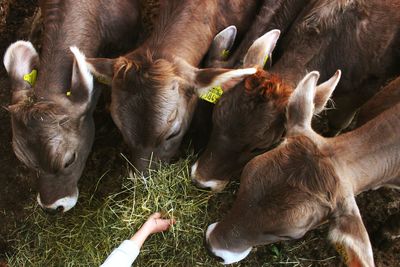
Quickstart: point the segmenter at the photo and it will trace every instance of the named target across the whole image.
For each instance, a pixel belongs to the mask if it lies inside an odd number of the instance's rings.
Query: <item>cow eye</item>
[[[76,158],[76,153],[73,153],[71,157],[67,159],[64,163],[64,169],[69,167],[70,166],[75,162]]]
[[[168,140],[172,139],[180,134],[181,128],[179,128],[176,130],[168,136],[167,136],[166,140],[168,141]]]

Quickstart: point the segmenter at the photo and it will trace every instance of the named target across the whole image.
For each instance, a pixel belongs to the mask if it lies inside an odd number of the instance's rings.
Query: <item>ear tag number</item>
[[[67,97],[71,96],[71,91],[67,91],[66,94]]]
[[[220,86],[215,86],[217,87],[213,87],[208,91],[204,94],[199,97],[204,100],[214,104],[219,100],[223,93],[222,87]]]
[[[37,70],[35,69],[33,69],[30,73],[23,76],[23,80],[30,84],[33,87],[35,85],[37,77]]]
[[[345,248],[342,244],[338,243],[337,244],[336,242],[335,247],[337,251],[341,256],[346,264],[347,262],[348,264],[349,258],[349,257]]]

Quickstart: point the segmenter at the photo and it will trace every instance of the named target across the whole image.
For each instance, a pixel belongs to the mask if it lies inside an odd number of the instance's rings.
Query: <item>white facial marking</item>
[[[198,164],[197,160],[192,166],[191,169],[191,177],[194,178],[196,177],[196,173]]]
[[[45,205],[41,202],[40,195],[39,193],[37,196],[37,200],[39,204],[42,208],[47,209],[55,210],[60,206],[64,207],[63,208],[63,212],[66,212],[72,208],[76,205],[78,199],[79,193],[78,189],[76,189],[76,191],[74,195],[65,197],[60,199],[49,205]]]
[[[26,49],[30,51],[33,56],[33,57],[38,55],[37,52],[33,46],[31,42],[23,41],[17,41],[9,46],[4,56],[3,62],[8,74],[11,70],[12,65],[18,66],[17,67],[16,74],[22,77],[21,75],[29,74],[30,70],[27,69],[31,66],[30,65],[28,61],[29,59],[24,56],[24,54],[18,55],[18,47],[22,46]]]
[[[231,252],[227,250],[221,249],[214,249],[212,245],[209,241],[209,238],[212,232],[215,228],[217,226],[218,222],[217,222],[208,226],[207,230],[206,231],[206,240],[209,245],[210,248],[212,253],[218,257],[219,257],[224,260],[223,264],[230,264],[241,261],[242,259],[246,258],[251,251],[253,247],[250,247],[242,252]]]
[[[197,160],[194,165],[191,168],[191,178],[196,180],[199,187],[205,188],[209,188],[213,191],[216,192],[220,192],[225,188],[228,183],[228,181],[215,180],[205,181],[199,181],[197,178],[197,173],[196,175],[198,164]]]
[[[211,181],[199,182],[200,186],[204,187],[205,188],[209,188],[214,192],[220,192],[225,188],[228,183],[228,181],[213,180],[209,180]]]
[[[86,62],[86,60],[85,56],[77,47],[73,46],[74,47],[70,47],[70,49],[74,56],[79,69],[82,76],[87,89],[89,90],[89,94],[92,94],[93,90],[93,76],[90,71]]]

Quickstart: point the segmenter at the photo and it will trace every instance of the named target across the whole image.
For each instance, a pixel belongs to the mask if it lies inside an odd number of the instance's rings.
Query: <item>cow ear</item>
[[[287,115],[287,125],[288,135],[306,129],[311,128],[311,120],[313,115],[314,107],[314,100],[316,89],[316,85],[319,78],[319,72],[314,71],[309,73],[301,80],[292,94],[289,99],[288,103],[286,117]]]
[[[39,58],[38,54],[33,46],[31,42],[23,41],[17,41],[9,46],[4,56],[3,62],[11,80],[11,86],[13,91],[28,90],[32,88],[35,84],[37,76],[37,70],[39,66]]]
[[[317,114],[321,112],[325,107],[334,90],[338,84],[340,80],[341,76],[341,71],[337,70],[335,74],[327,81],[317,86],[316,90],[316,94],[314,100],[315,108],[314,113]]]
[[[206,69],[198,70],[196,74],[195,83],[195,91],[197,95],[201,98],[210,102],[216,103],[216,101],[222,94],[224,92],[234,87],[238,83],[242,81],[246,76],[251,75],[257,72],[257,69],[253,68],[235,69],[237,70],[222,69],[216,68],[218,69]],[[213,98],[217,97],[215,101],[211,101],[204,97],[209,94],[214,94]]]
[[[264,67],[268,59],[271,55],[273,50],[275,47],[280,35],[280,30],[275,29],[268,32],[254,41],[244,58],[243,65],[245,67]]]
[[[88,65],[88,67],[91,73],[95,76],[96,80],[102,83],[107,85],[111,85],[114,75],[114,66],[117,60],[118,59],[98,58],[87,58],[86,61]]]
[[[311,122],[313,114],[317,114],[322,111],[337,85],[340,80],[341,72],[339,69],[329,80],[317,86],[316,85],[319,78],[319,73],[316,71],[307,74],[300,82],[290,97],[288,102],[287,113],[287,124],[288,136],[291,134],[296,134],[297,131],[311,128]]]
[[[206,57],[205,64],[207,66],[213,66],[214,62],[226,60],[234,43],[237,33],[237,28],[233,25],[226,28],[220,32],[215,36],[208,52],[207,59]]]
[[[350,196],[340,203],[339,204],[333,215],[333,220],[329,232],[329,238],[342,257],[347,266],[356,267],[362,266],[371,267],[375,266],[374,263],[372,249],[369,238],[358,209],[354,196]]]
[[[74,57],[74,61],[72,71],[71,87],[69,91],[66,92],[66,96],[73,102],[76,103],[89,104],[93,96],[93,89],[94,85],[93,76],[90,71],[86,62],[86,59],[83,53],[76,47],[71,47],[70,49]]]

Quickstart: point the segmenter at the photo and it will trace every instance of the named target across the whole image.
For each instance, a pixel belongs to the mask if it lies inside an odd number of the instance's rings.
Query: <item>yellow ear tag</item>
[[[71,91],[67,91],[66,94],[66,96],[69,96],[67,97],[71,96]]]
[[[336,251],[340,254],[343,259],[345,263],[348,263],[349,259],[349,257],[345,248],[342,244],[338,243],[335,244]]]
[[[221,56],[225,59],[228,58],[228,57],[230,53],[230,51],[225,49],[221,52]]]
[[[30,84],[33,87],[35,85],[37,77],[37,71],[38,70],[34,69],[31,71],[32,72],[23,76],[23,80]]]
[[[204,94],[200,96],[200,98],[214,104],[217,102],[222,95],[223,93],[222,87],[220,86],[215,86],[217,87],[213,87],[208,91]]]
[[[269,56],[267,54],[264,60],[263,65],[264,66],[265,66],[268,60]]]

